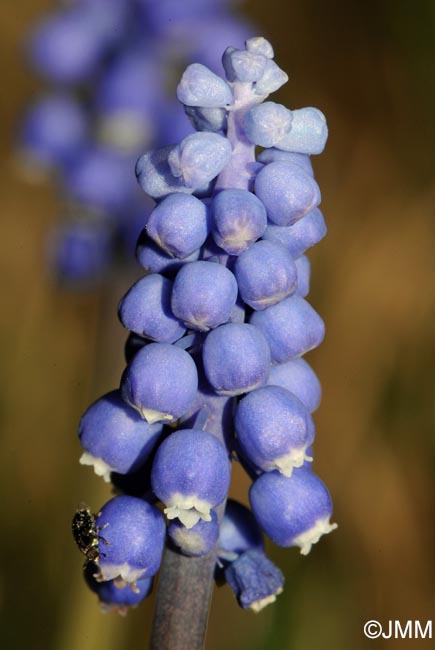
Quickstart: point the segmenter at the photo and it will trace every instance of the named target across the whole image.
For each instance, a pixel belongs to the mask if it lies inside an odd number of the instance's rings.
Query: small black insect
[[[72,523],[72,530],[75,541],[80,551],[86,556],[88,560],[98,562],[100,555],[106,556],[99,551],[99,544],[100,540],[106,544],[110,544],[98,533],[107,525],[100,527],[96,525],[96,515],[92,513],[89,508],[83,508],[76,511]]]

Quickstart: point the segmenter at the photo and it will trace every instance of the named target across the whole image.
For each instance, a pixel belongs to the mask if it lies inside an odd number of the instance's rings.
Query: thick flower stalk
[[[168,542],[158,594],[152,648],[202,648],[212,577],[228,583],[241,607],[258,611],[281,594],[285,577],[264,553],[262,532],[280,546],[297,546],[305,556],[321,536],[337,527],[330,523],[332,504],[327,488],[311,469],[315,428],[312,414],[319,405],[321,393],[317,376],[302,356],[323,341],[324,322],[308,302],[310,264],[304,252],[323,238],[327,230],[319,206],[321,198],[309,157],[323,150],[327,136],[325,117],[315,108],[291,110],[265,99],[287,81],[287,75],[274,63],[272,45],[262,37],[247,39],[245,49],[227,48],[223,57],[225,80],[200,63],[189,66],[181,78],[177,93],[197,131],[178,143],[145,153],[136,164],[139,185],[157,202],[138,241],[137,256],[146,273],[121,299],[118,316],[130,332],[126,350],[128,363],[121,380],[121,388],[98,400],[83,416],[79,432],[84,451],[81,463],[92,464],[98,475],[126,475],[123,488],[128,492],[128,476],[142,477],[143,495],[117,496],[96,515],[81,513],[91,529],[90,545],[75,530],[79,547],[93,563],[95,580],[139,588],[139,580],[155,575],[164,544],[164,515],[168,524]],[[252,511],[228,498],[231,463],[237,457],[253,480],[249,495]]]

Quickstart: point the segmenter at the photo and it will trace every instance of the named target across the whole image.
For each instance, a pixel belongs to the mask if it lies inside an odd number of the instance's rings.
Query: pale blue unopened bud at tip
[[[246,114],[244,124],[247,137],[253,143],[263,147],[272,147],[282,140],[291,129],[293,117],[292,112],[282,105],[272,102],[266,102],[254,107]]]
[[[243,83],[256,82],[263,77],[268,60],[264,55],[250,52],[243,50],[235,50],[230,53],[231,67],[236,80]]]
[[[257,95],[267,95],[276,91],[288,81],[288,75],[282,70],[279,67],[272,59],[268,59],[266,65],[263,76],[255,83],[255,91]]]
[[[198,132],[188,136],[172,149],[168,156],[169,166],[174,177],[181,179],[186,186],[200,188],[215,178],[230,160],[232,153],[232,148],[228,139],[221,135],[209,132]]]
[[[238,51],[238,49],[234,47],[230,46],[225,49],[222,58],[222,63],[225,73],[226,77],[228,81],[233,82],[236,80],[236,74],[232,64],[232,54]]]
[[[310,107],[292,111],[293,119],[291,128],[287,134],[278,142],[273,145],[280,149],[291,152],[297,152],[307,154],[320,154],[324,149],[328,135],[328,130],[325,116],[321,111],[315,108]]]
[[[231,90],[226,81],[214,73],[205,66],[199,63],[195,63],[188,66],[183,75],[177,88],[177,96],[180,102],[188,106],[195,106],[212,108],[219,107],[224,107],[233,103],[233,96]]]
[[[245,43],[247,51],[258,54],[261,54],[270,59],[274,58],[274,51],[272,45],[263,37],[252,37],[247,39]]]
[[[188,187],[181,176],[174,177],[168,162],[168,157],[175,147],[172,145],[160,148],[146,153],[139,158],[136,164],[135,171],[137,179],[144,192],[154,199],[160,199],[174,192],[184,192],[190,194],[194,192],[194,187]]]

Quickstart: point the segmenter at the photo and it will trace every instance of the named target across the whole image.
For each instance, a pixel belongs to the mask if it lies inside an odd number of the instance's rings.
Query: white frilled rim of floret
[[[249,605],[249,609],[250,609],[256,613],[260,612],[264,608],[268,605],[273,603],[276,601],[276,597],[283,592],[283,588],[281,587],[273,594],[269,595],[266,597],[258,600],[254,602]]]
[[[215,392],[219,395],[224,396],[232,396],[239,395],[245,393],[250,392],[261,386],[262,386],[263,380],[259,380],[247,387],[243,387],[236,388],[229,390],[219,388],[215,388]]]
[[[100,582],[111,580],[115,580],[117,584],[120,588],[124,587],[128,584],[132,585],[133,591],[136,591],[135,583],[140,579],[146,576],[146,571],[144,568],[132,567],[129,563],[115,564],[111,564],[103,562],[99,561],[98,573],[94,576],[97,581]]]
[[[306,454],[307,447],[301,447],[303,448],[294,449],[284,456],[277,458],[264,465],[264,469],[267,471],[277,470],[286,477],[291,477],[293,469],[301,467],[305,461],[312,462],[313,458]]]
[[[178,518],[181,523],[188,529],[196,525],[200,519],[207,522],[211,521],[211,516],[210,512],[212,504],[193,495],[186,496],[179,493],[176,493],[168,499],[164,511],[165,515],[170,520]]]
[[[116,470],[108,465],[103,459],[94,456],[88,452],[84,452],[80,458],[79,461],[80,464],[86,466],[93,466],[96,475],[103,478],[105,482],[110,482],[110,474]]]
[[[156,410],[133,406],[139,412],[140,416],[148,422],[148,424],[154,424],[158,422],[166,422],[166,423],[174,421],[176,418],[172,414],[158,411]]]
[[[330,517],[326,516],[317,520],[311,528],[292,539],[291,546],[299,546],[301,555],[307,555],[310,551],[313,544],[317,543],[322,536],[331,532],[339,526],[335,523],[330,524]]]

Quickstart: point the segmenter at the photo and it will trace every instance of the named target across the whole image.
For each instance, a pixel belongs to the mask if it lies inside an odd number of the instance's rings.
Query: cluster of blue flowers
[[[139,184],[156,202],[137,244],[137,258],[146,272],[121,299],[118,316],[130,333],[126,347],[127,364],[119,388],[96,401],[83,415],[78,433],[84,451],[81,461],[126,494],[113,497],[95,518],[91,584],[108,606],[133,605],[149,592],[149,581],[158,570],[166,536],[183,553],[192,557],[215,552],[217,577],[224,577],[242,607],[257,611],[283,591],[283,574],[265,555],[262,531],[279,546],[298,546],[304,556],[319,539],[337,526],[330,523],[332,504],[327,488],[311,469],[315,428],[312,413],[319,405],[321,394],[318,378],[302,356],[323,341],[325,323],[305,299],[309,289],[310,264],[304,252],[324,237],[327,228],[319,208],[320,192],[314,177],[309,155],[322,152],[327,138],[326,119],[317,108],[291,110],[265,99],[287,81],[287,75],[274,63],[272,45],[262,37],[248,38],[245,49],[227,48],[223,57],[225,80],[200,63],[187,66],[176,92],[196,130],[178,143],[145,153],[135,165]],[[252,511],[228,498],[231,460],[239,460],[253,481],[249,496]]]
[[[174,70],[195,60],[201,61],[213,69],[220,65],[220,57],[228,38],[241,45],[249,33],[249,27],[231,14],[231,0],[72,0],[57,7],[40,22],[29,36],[27,46],[29,63],[47,85],[46,91],[32,102],[23,120],[19,141],[20,157],[24,169],[32,174],[51,173],[62,200],[62,218],[50,235],[49,252],[53,268],[60,280],[74,286],[82,286],[104,279],[112,260],[130,259],[147,207],[134,179],[134,165],[140,153],[149,147],[177,141],[193,130],[178,103],[174,101],[171,87]]]

